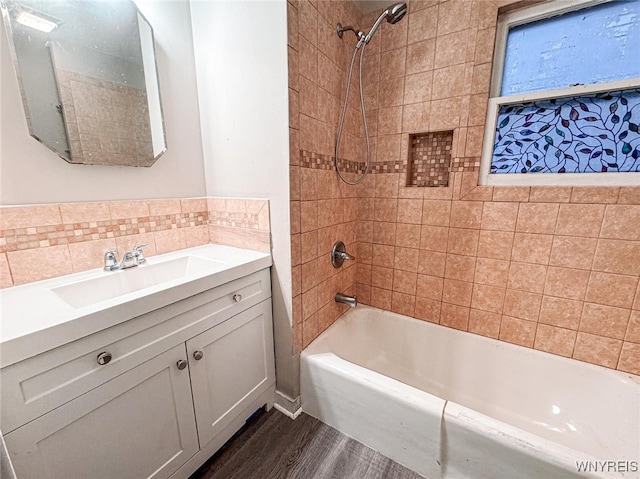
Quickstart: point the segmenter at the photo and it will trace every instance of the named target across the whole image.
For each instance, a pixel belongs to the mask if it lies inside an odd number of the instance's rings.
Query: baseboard
[[[279,391],[276,390],[275,395],[275,401],[274,406],[278,411],[291,418],[292,419],[296,419],[302,412],[300,395],[294,399],[292,399],[287,396]]]

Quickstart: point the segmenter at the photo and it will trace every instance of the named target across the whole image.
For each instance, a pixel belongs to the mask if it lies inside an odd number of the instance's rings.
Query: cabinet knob
[[[242,299],[242,295],[238,293],[233,295],[233,300],[236,302],[240,302]]]
[[[108,352],[102,352],[97,356],[97,360],[98,364],[102,365],[106,365],[110,362],[112,358],[112,354]]]
[[[195,352],[194,350],[193,356],[195,360],[201,360],[203,357],[203,351],[197,350]]]
[[[179,370],[184,370],[187,366],[187,361],[183,359],[177,361],[176,365]]]

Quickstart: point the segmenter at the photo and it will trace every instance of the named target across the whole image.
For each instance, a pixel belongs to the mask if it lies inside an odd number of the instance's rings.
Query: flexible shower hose
[[[363,57],[366,45],[366,42],[360,41],[356,46],[351,61],[346,87],[345,98],[339,123],[336,141],[334,161],[335,169],[339,178],[344,182],[350,185],[356,185],[363,181],[369,172],[370,168],[370,144],[364,99],[364,95],[362,77]],[[350,181],[343,176],[338,167],[338,156],[343,127],[347,109],[353,69],[357,53],[359,48],[361,44],[361,50],[359,66],[359,83],[361,107],[366,143],[366,148],[367,152],[365,168],[363,174],[356,181]]]

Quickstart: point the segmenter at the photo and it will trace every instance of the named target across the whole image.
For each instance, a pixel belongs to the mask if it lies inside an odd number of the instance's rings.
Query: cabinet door
[[[4,437],[19,478],[86,479],[167,478],[199,450],[198,446],[188,369],[178,370],[177,361],[186,360],[185,345],[180,344],[16,430]]]
[[[235,418],[253,400],[268,389],[275,381],[271,311],[271,301],[265,301],[186,342],[189,356],[192,387],[198,432],[201,448],[206,444]]]

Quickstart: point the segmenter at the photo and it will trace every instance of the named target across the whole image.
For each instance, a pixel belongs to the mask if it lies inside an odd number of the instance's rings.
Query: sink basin
[[[140,290],[201,273],[206,271],[211,272],[225,268],[225,263],[190,255],[155,264],[147,264],[136,267],[114,272],[105,272],[104,275],[86,280],[51,288],[52,292],[69,305],[75,308],[80,308],[111,299]]]

